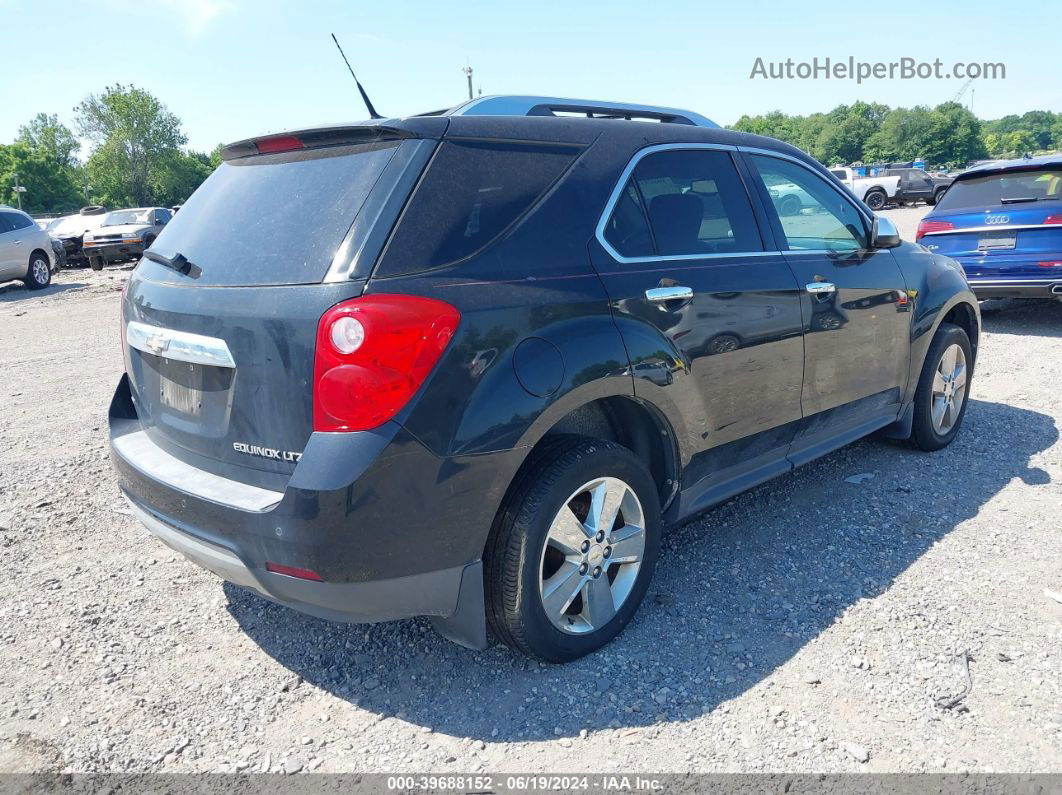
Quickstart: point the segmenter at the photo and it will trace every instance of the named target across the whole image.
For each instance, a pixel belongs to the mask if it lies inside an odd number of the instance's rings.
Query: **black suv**
[[[903,167],[886,169],[885,176],[900,176],[900,180],[897,193],[893,200],[900,202],[910,202],[925,201],[930,207],[937,203],[953,182],[953,178],[930,175],[925,170],[918,168]]]
[[[596,649],[622,631],[645,596],[665,528],[876,430],[934,451],[954,439],[963,417],[980,332],[977,303],[956,263],[901,239],[814,160],[780,141],[721,129],[683,111],[519,98],[485,98],[445,113],[314,129],[235,143],[223,151],[223,163],[166,226],[130,278],[121,304],[125,369],[109,411],[113,460],[135,515],[161,540],[221,577],[300,611],[341,621],[372,622],[426,614],[444,636],[476,649],[486,647],[488,625],[504,643],[546,661],[568,661]],[[794,184],[805,197],[800,214],[779,215],[768,186]]]

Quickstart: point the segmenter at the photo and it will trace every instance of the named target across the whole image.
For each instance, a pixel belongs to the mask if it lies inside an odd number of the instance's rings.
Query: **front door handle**
[[[814,282],[806,284],[806,291],[812,294],[821,295],[832,294],[836,292],[836,287],[833,283],[827,282]]]
[[[687,300],[692,299],[693,295],[692,288],[681,286],[670,286],[646,289],[645,293],[646,299],[651,302],[658,303],[679,300]]]

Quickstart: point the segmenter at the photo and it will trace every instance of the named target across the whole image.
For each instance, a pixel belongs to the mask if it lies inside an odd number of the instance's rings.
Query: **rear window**
[[[251,285],[318,283],[323,279],[339,246],[383,170],[396,151],[399,141],[256,156],[222,163],[164,227],[151,249],[170,258],[180,253],[198,268],[197,283],[205,285]],[[153,277],[166,279],[174,271],[145,259],[141,267],[150,268]]]
[[[979,210],[1003,204],[1020,204],[1038,201],[1062,200],[1062,169],[1042,169],[1005,172],[961,180],[954,182],[937,205],[937,210]]]
[[[377,271],[377,275],[392,275],[437,267],[467,258],[498,238],[543,194],[573,160],[580,149],[570,146],[462,141],[448,141],[441,145],[403,214]]]

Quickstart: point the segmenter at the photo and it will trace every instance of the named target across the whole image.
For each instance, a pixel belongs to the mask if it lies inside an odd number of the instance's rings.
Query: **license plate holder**
[[[203,368],[196,364],[160,358],[159,365],[160,401],[162,405],[174,411],[187,416],[197,417],[201,413],[203,393]]]
[[[999,235],[990,237],[980,237],[978,244],[978,249],[983,251],[988,250],[1005,250],[1014,249],[1016,245],[1016,235]]]

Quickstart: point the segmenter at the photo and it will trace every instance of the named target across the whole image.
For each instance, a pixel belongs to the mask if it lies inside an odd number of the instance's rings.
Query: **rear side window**
[[[11,231],[15,228],[12,223],[13,213],[0,212],[0,234],[2,234]]]
[[[180,253],[199,269],[197,283],[205,285],[254,285],[320,283],[352,223],[400,143],[388,142],[256,156],[222,163],[163,228],[151,249],[170,258]],[[144,259],[141,266],[151,268],[152,277],[168,279],[169,269]]]
[[[1062,201],[1062,169],[1043,169],[1007,172],[954,181],[937,206],[937,210],[981,210],[1003,204],[1022,204],[1040,201]]]
[[[2,214],[7,220],[6,229],[0,229],[0,231],[12,231],[30,227],[35,225],[32,219],[19,213],[8,212]]]
[[[578,153],[577,147],[467,141],[447,141],[441,145],[404,211],[378,270],[378,275],[392,275],[441,266],[467,258],[500,237],[560,176]]]
[[[605,228],[605,238],[620,256],[696,257],[710,255],[762,251],[763,247],[747,194],[728,153],[704,150],[671,150],[648,155],[639,161]],[[647,240],[643,231],[646,220],[651,234]]]

